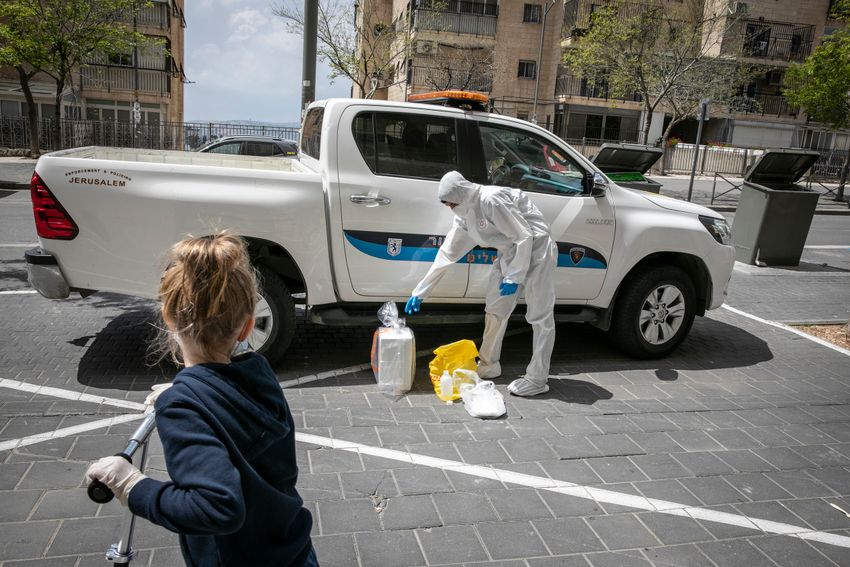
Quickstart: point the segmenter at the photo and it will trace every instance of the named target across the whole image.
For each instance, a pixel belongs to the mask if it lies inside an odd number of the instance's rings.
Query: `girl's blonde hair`
[[[224,231],[214,235],[185,239],[172,246],[167,257],[168,263],[161,280],[159,290],[162,318],[172,326],[174,333],[165,331],[159,342],[159,353],[170,356],[178,364],[182,361],[179,344],[174,335],[190,340],[206,355],[232,347],[226,343],[244,325],[246,318],[253,315],[258,296],[256,274],[250,262],[245,241],[235,233]]]

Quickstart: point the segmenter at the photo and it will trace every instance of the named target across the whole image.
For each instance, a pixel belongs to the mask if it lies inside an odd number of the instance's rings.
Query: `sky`
[[[302,36],[287,32],[283,19],[272,14],[272,8],[283,0],[186,0],[185,5],[185,55],[184,70],[189,81],[184,87],[185,100],[184,115],[186,121],[248,120],[277,123],[300,122],[300,109],[302,65]],[[350,80],[337,79],[332,85],[328,78],[329,68],[318,60],[316,75],[316,99],[350,96]]]

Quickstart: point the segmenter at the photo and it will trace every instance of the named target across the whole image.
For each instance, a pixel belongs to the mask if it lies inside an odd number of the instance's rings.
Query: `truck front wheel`
[[[295,305],[288,288],[282,279],[275,273],[264,267],[258,267],[259,296],[255,311],[255,326],[248,338],[248,342],[255,351],[265,356],[271,365],[282,358],[289,346],[293,337],[295,328]]]
[[[636,358],[647,359],[663,357],[672,351],[686,336],[693,322],[695,314],[695,294],[693,282],[686,272],[675,266],[656,266],[647,267],[626,282],[618,298],[610,332],[612,339],[619,348]]]

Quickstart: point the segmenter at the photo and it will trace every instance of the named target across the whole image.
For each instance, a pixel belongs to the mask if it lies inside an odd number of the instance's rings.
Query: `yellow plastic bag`
[[[452,374],[459,369],[477,371],[477,363],[478,351],[473,341],[466,339],[438,347],[434,351],[435,357],[429,364],[429,374],[435,393],[439,394],[440,380],[444,370]],[[458,377],[455,376],[452,400],[460,399],[460,394],[458,390]]]

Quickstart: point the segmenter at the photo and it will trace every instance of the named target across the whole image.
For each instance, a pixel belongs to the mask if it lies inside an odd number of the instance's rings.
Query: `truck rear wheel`
[[[259,267],[257,271],[259,275],[259,296],[255,312],[255,326],[248,338],[248,342],[255,351],[265,356],[271,365],[282,358],[289,346],[293,337],[295,329],[295,305],[288,288],[282,279],[275,273],[264,267]]]
[[[634,357],[643,359],[660,358],[674,350],[687,334],[693,322],[695,314],[695,292],[693,283],[688,274],[678,267],[657,265],[647,267],[626,282],[618,298],[610,332],[611,338],[619,348]]]

